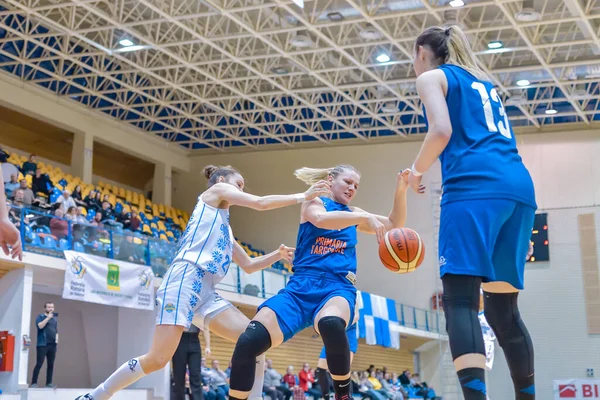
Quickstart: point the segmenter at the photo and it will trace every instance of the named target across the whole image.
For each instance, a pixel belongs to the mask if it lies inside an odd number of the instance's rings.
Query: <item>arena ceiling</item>
[[[411,61],[414,38],[427,26],[458,22],[466,29],[482,68],[489,72],[502,95],[513,126],[544,130],[553,125],[587,127],[600,120],[600,0],[385,0],[306,0],[301,8],[294,0],[0,0],[0,70],[53,92],[83,107],[91,108],[191,150],[206,149],[225,151],[235,148],[293,147],[308,143],[314,145],[349,142],[368,143],[384,138],[402,140],[425,132],[420,103],[416,95]]]

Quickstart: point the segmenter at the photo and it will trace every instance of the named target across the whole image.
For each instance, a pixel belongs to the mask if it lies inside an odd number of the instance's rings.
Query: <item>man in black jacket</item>
[[[48,301],[45,305],[45,313],[40,314],[36,317],[37,335],[37,358],[35,367],[33,371],[31,387],[37,387],[37,382],[40,370],[43,364],[45,359],[47,359],[46,387],[53,388],[57,387],[52,383],[54,363],[57,351],[58,337],[57,318],[58,314],[54,314],[54,304]]]
[[[172,359],[173,373],[173,383],[172,400],[185,400],[185,392],[186,369],[189,369],[189,379],[191,395],[190,400],[203,400],[203,391],[201,377],[201,361],[202,357],[199,336],[200,329],[192,324],[188,330],[183,333],[177,349]]]

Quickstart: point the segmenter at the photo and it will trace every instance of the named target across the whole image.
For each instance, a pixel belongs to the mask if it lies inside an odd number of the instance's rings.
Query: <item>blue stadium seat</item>
[[[78,241],[77,240],[74,244],[74,249],[76,252],[80,252],[84,253],[85,251],[84,247],[82,243]]]
[[[65,238],[61,238],[59,241],[59,249],[62,250],[69,250],[69,241]]]
[[[57,248],[57,244],[56,240],[52,237],[50,236],[48,236],[44,238],[43,247],[46,248],[50,248],[55,249]]]

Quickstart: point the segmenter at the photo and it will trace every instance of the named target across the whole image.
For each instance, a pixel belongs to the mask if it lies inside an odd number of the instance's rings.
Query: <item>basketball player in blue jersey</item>
[[[92,392],[81,396],[76,400],[107,400],[116,393],[147,375],[164,367],[172,357],[180,341],[182,334],[192,323],[203,331],[208,330],[235,343],[250,322],[244,314],[216,293],[216,286],[226,274],[232,260],[247,273],[259,271],[282,259],[291,261],[295,249],[282,245],[276,251],[251,259],[235,240],[229,224],[229,207],[240,206],[262,211],[280,208],[311,200],[329,193],[329,183],[323,181],[314,183],[306,192],[293,195],[274,195],[259,197],[244,192],[244,180],[240,173],[231,167],[218,167],[210,166],[205,168],[205,175],[208,180],[208,189],[198,197],[198,202],[179,243],[179,249],[156,294],[157,311],[156,324],[152,346],[147,354],[128,361]],[[252,390],[252,398],[262,398],[264,356],[258,359],[260,371]]]
[[[417,75],[417,90],[425,108],[428,132],[408,178],[411,187],[418,188],[422,173],[428,170],[439,156],[441,163],[443,187],[439,237],[439,261],[444,293],[443,302],[451,350],[465,400],[486,400],[484,371],[486,358],[481,328],[478,322],[479,290],[483,281],[485,316],[505,354],[514,386],[516,399],[535,399],[533,342],[520,316],[517,301],[519,291],[524,287],[524,270],[536,208],[534,186],[530,175],[517,151],[516,141],[500,97],[487,76],[478,66],[466,36],[458,26],[428,28],[417,38],[414,50],[414,68]]]
[[[334,382],[336,398],[346,400],[351,397],[350,372],[350,350],[345,330],[354,317],[356,297],[356,253],[357,231],[376,234],[379,242],[387,230],[403,226],[406,218],[406,196],[408,171],[398,174],[393,207],[388,217],[371,214],[356,207],[349,206],[357,191],[360,179],[359,173],[350,165],[340,165],[330,169],[317,169],[303,168],[296,171],[295,176],[309,185],[324,179],[331,184],[331,196],[318,198],[303,204],[294,263],[294,274],[285,288],[260,306],[257,314],[238,340],[232,359],[230,386],[230,399],[246,399],[253,383],[256,357],[288,340],[305,328],[311,326],[322,336],[327,353],[326,360]]]

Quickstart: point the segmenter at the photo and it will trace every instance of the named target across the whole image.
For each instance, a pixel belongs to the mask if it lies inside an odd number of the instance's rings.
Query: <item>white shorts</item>
[[[176,263],[171,266],[156,293],[156,304],[157,308],[156,325],[180,325],[188,329],[192,323],[202,330],[207,329],[211,319],[221,312],[233,306],[230,302],[224,299],[216,293],[212,279],[212,275],[188,263]]]

